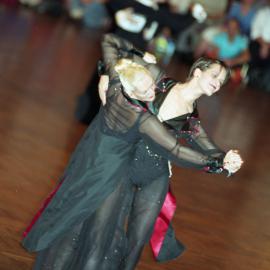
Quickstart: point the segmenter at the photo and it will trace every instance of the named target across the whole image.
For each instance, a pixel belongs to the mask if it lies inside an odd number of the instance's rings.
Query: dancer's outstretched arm
[[[195,108],[195,110],[192,114],[192,115],[188,120],[184,129],[179,132],[176,133],[178,133],[180,138],[184,138],[188,144],[189,145],[194,149],[204,154],[209,155],[216,157],[221,156],[225,156],[225,152],[218,147],[210,137],[205,130],[202,125],[200,120],[199,115],[197,108]]]
[[[167,159],[172,161],[177,165],[183,167],[188,167],[200,169],[208,170],[219,173],[223,171],[223,158],[216,158],[202,153],[192,149],[190,147],[182,146],[179,142],[159,121],[155,116],[145,113],[141,119],[140,126],[139,130],[142,137],[150,148],[157,152]]]

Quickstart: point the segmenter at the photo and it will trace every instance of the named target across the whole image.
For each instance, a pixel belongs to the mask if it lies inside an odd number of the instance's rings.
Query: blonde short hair
[[[115,70],[118,74],[121,82],[127,93],[132,93],[135,89],[135,84],[142,76],[146,75],[152,77],[150,72],[143,66],[134,62],[129,59],[120,59],[115,66]]]

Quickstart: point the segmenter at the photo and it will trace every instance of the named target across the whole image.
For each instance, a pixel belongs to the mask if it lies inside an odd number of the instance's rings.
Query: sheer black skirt
[[[106,199],[93,215],[81,223],[77,225],[63,237],[55,242],[48,248],[39,252],[35,263],[34,270],[42,270],[49,269],[58,270],[79,270],[123,270],[134,269],[138,261],[144,245],[150,240],[156,218],[159,213],[168,189],[168,176],[164,174],[147,185],[139,186],[126,179],[122,179],[118,187]]]

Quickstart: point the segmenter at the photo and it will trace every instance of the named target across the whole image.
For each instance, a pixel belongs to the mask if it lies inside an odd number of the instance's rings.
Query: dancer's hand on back
[[[101,100],[103,107],[106,103],[106,93],[108,89],[109,81],[109,76],[107,75],[101,75],[98,86],[99,96]]]
[[[144,61],[151,64],[155,64],[157,63],[156,58],[154,55],[147,52],[145,52],[143,58]]]

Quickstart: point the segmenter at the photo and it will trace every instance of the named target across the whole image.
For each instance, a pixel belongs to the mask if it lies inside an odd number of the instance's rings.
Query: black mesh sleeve
[[[214,163],[219,166],[217,163],[217,159],[211,157],[203,154],[188,147],[183,146],[179,144],[178,140],[173,136],[170,133],[157,119],[156,117],[145,113],[142,118],[140,124],[139,130],[141,134],[146,143],[154,150],[161,155],[174,163],[179,166],[203,169],[208,166],[212,166]]]
[[[210,156],[218,157],[225,156],[225,152],[218,148],[216,145],[208,135],[202,126],[200,121],[199,118],[193,118],[193,117],[189,119],[189,128],[188,132],[184,132],[184,138],[185,136],[187,142],[190,146],[198,151],[203,153],[207,155],[212,155]]]

